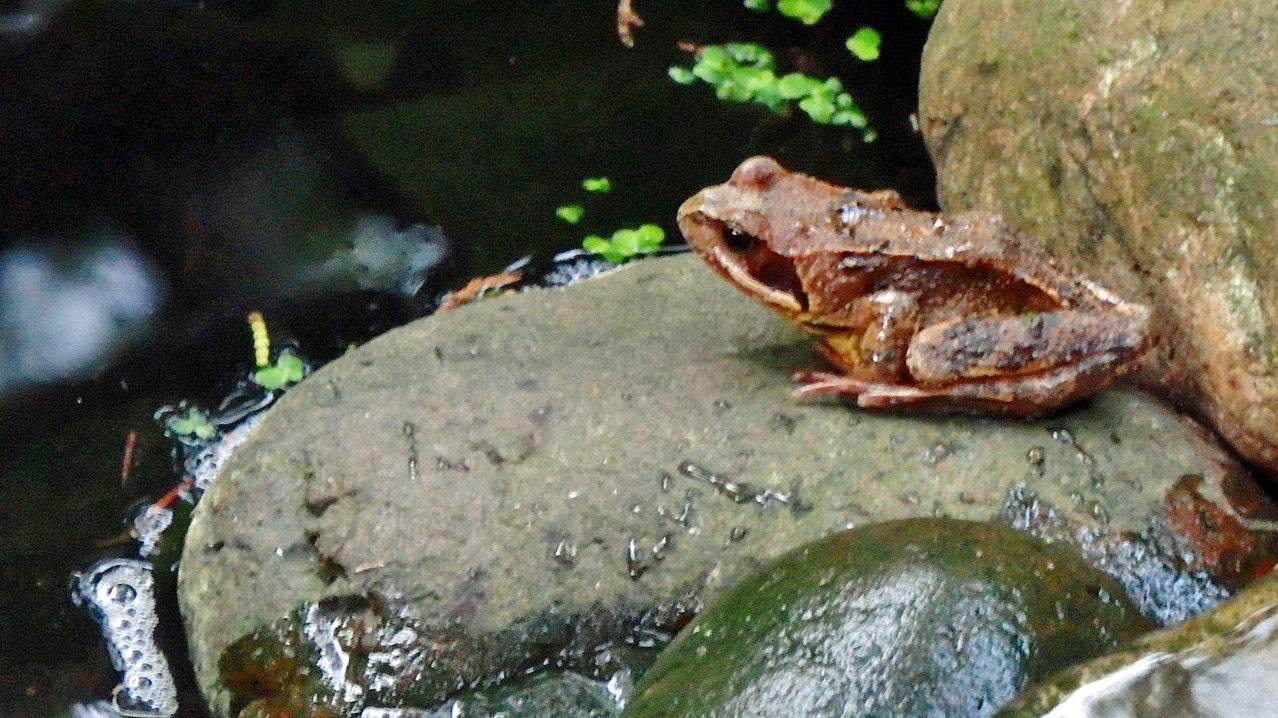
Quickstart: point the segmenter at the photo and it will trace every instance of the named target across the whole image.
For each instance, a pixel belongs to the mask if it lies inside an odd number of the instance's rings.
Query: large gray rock
[[[1199,427],[1154,397],[1127,387],[1103,392],[1088,406],[1038,423],[969,417],[903,417],[857,410],[836,401],[795,403],[788,396],[791,370],[822,365],[806,338],[686,257],[644,261],[566,290],[539,290],[486,300],[390,332],[323,368],[281,399],[225,468],[196,509],[182,558],[179,592],[197,675],[217,714],[226,717],[233,698],[218,672],[219,656],[236,639],[321,596],[367,595],[446,630],[452,645],[493,635],[530,617],[568,625],[585,615],[633,616],[691,595],[693,605],[765,560],[839,529],[885,519],[929,515],[985,520],[1002,513],[1031,529],[1049,513],[1052,536],[1083,541],[1097,555],[1132,549],[1160,567],[1166,585],[1180,586],[1170,554],[1201,555],[1204,568],[1232,576],[1270,550],[1237,522],[1240,515],[1269,509],[1248,475]],[[1244,547],[1222,557],[1206,552],[1222,527]],[[1209,579],[1193,602],[1220,598]],[[1158,540],[1132,544],[1122,532],[1145,532]],[[1185,513],[1210,519],[1206,526],[1172,518]],[[788,506],[762,490],[792,493]],[[1136,579],[1136,593],[1162,590]],[[1192,511],[1168,511],[1174,498]],[[494,673],[527,665],[488,665]],[[663,559],[652,552],[668,536]],[[626,557],[633,540],[637,562]]]
[[[1269,0],[1163,2],[1156,0],[993,3],[980,0],[945,0],[925,47],[920,84],[920,123],[937,168],[940,203],[948,210],[975,208],[1002,212],[1013,224],[1044,240],[1055,252],[1156,307],[1162,335],[1161,347],[1144,376],[1201,414],[1246,458],[1278,476],[1278,272],[1278,87],[1278,5]]]

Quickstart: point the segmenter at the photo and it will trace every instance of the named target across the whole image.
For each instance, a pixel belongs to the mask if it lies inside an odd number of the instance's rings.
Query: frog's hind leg
[[[794,374],[794,379],[804,384],[791,392],[795,398],[823,394],[837,394],[855,396],[859,407],[871,409],[898,409],[916,411],[987,413],[1030,418],[1047,414],[1079,400],[1113,380],[1117,375],[1114,366],[1122,361],[1122,353],[1106,352],[1086,358],[1073,365],[1040,372],[939,385],[911,385],[870,381],[820,371],[802,371]]]
[[[1116,368],[1138,357],[1148,345],[1148,316],[1111,312],[1063,310],[1021,315],[967,318],[928,326],[914,336],[907,351],[906,364],[915,384],[926,386],[971,381],[995,381],[1019,376],[1048,373],[1080,364],[1092,357],[1107,356]]]

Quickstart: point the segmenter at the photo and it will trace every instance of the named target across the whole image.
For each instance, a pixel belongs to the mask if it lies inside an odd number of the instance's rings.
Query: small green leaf
[[[696,76],[693,71],[685,67],[679,66],[671,66],[667,72],[668,76],[676,83],[686,85],[692,84],[696,80]]]
[[[878,59],[880,52],[881,34],[872,27],[862,27],[846,40],[846,46],[857,58],[863,61],[872,61]]]
[[[305,369],[305,365],[301,358],[297,356],[288,350],[284,350],[277,359],[276,366],[280,368],[286,383],[295,383],[304,379]]]
[[[865,127],[867,123],[865,116],[860,111],[839,110],[832,114],[829,124],[841,126],[848,126],[859,129]]]
[[[877,138],[877,132],[871,128],[864,130],[863,135],[863,142],[868,143],[874,142]]]
[[[745,102],[752,99],[753,93],[746,83],[748,81],[747,68],[743,68],[735,77],[720,84],[716,90],[716,96],[720,99],[737,102]]]
[[[170,416],[166,421],[166,428],[177,436],[194,436],[203,440],[211,439],[216,433],[216,429],[202,410],[191,408],[183,415]]]
[[[198,438],[205,440],[213,438],[216,434],[216,428],[210,423],[205,422],[193,426],[189,432],[193,434]]]
[[[585,210],[583,206],[579,204],[574,204],[570,205],[564,205],[556,208],[555,214],[558,218],[569,224],[576,224],[581,220],[584,215]]]
[[[614,232],[610,243],[613,249],[626,257],[632,256],[637,252],[639,244],[638,233],[633,229],[620,229]]]
[[[611,246],[607,240],[600,236],[592,234],[585,237],[582,242],[582,245],[585,250],[595,254],[601,254]]]
[[[799,105],[800,109],[810,116],[813,121],[822,124],[830,124],[836,109],[835,105],[824,98],[815,96],[811,96],[800,100]]]
[[[610,245],[595,253],[605,260],[614,263],[619,264],[625,261],[628,257],[624,253]]]
[[[582,247],[592,253],[600,256],[610,262],[619,263],[623,261],[626,257],[614,247],[610,241],[598,235],[590,235],[583,239]]]
[[[255,382],[264,388],[273,391],[284,387],[285,385],[299,381],[303,378],[305,367],[301,359],[289,351],[285,350],[280,354],[275,363],[258,369],[254,373],[252,377]]]
[[[611,185],[609,178],[605,177],[594,177],[590,178],[586,178],[582,180],[582,186],[586,191],[595,192],[601,192],[605,193],[610,191]]]
[[[743,5],[747,8],[756,11],[766,11],[770,9],[771,4],[771,0],[744,0]]]
[[[725,82],[730,75],[731,69],[699,62],[697,62],[693,67],[691,71],[695,77],[713,86],[718,86]],[[733,68],[737,67],[733,64]]]
[[[658,246],[664,241],[665,236],[664,231],[660,226],[650,223],[646,223],[637,228],[637,232],[639,236],[639,243],[640,251],[648,252],[655,251]]]
[[[942,0],[905,0],[905,7],[919,17],[925,19],[930,19],[936,15]]]
[[[778,0],[776,7],[777,11],[783,15],[796,19],[810,26],[820,20],[822,16],[832,8],[832,0]]]
[[[810,76],[796,72],[791,72],[779,78],[777,85],[778,90],[783,98],[793,100],[809,95],[815,86],[819,86],[820,83]]]
[[[269,390],[273,390],[281,388],[285,382],[282,369],[274,365],[270,365],[257,369],[254,373],[252,378],[259,385]]]
[[[619,263],[642,254],[649,254],[655,251],[664,239],[664,231],[658,225],[647,223],[635,228],[624,228],[616,230],[608,240],[598,235],[590,235],[584,238],[582,244],[583,248],[612,262]]]
[[[745,64],[757,69],[775,69],[774,55],[765,47],[756,43],[726,43],[722,47],[728,58],[738,63]]]
[[[785,101],[779,91],[777,78],[771,69],[752,71],[744,78],[743,88],[750,93],[747,99],[751,99],[774,110],[778,109]]]
[[[697,62],[694,71],[699,68],[721,72],[728,68],[733,62],[725,46],[717,45],[708,45],[701,48],[696,55]]]

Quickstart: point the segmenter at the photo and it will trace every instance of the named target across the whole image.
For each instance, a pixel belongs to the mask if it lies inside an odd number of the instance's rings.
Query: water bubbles
[[[606,682],[605,687],[608,695],[618,710],[624,709],[634,689],[634,679],[630,669],[626,668],[613,674]]]
[[[443,718],[444,714],[439,711],[430,711],[422,709],[411,708],[371,707],[362,708],[359,718]],[[451,705],[447,710],[450,718],[461,718],[464,714],[456,711]],[[454,702],[454,706],[460,704]]]
[[[187,453],[184,459],[184,472],[194,478],[193,487],[198,493],[207,490],[225,462],[239,445],[244,442],[262,417],[260,412],[247,417],[233,429],[221,435],[216,442],[203,444],[194,450]]]
[[[543,277],[542,282],[548,286],[569,286],[593,277],[618,265],[594,256],[583,255],[579,250],[570,250],[559,254],[554,258],[551,270]]]
[[[107,591],[107,597],[112,601],[118,603],[123,603],[131,601],[137,596],[137,592],[133,587],[126,583],[115,583]],[[129,614],[133,615],[135,611]]]
[[[69,708],[68,718],[121,718],[121,714],[109,703],[103,700],[99,700],[88,703],[80,703],[74,704]]]
[[[113,693],[114,709],[125,716],[156,717],[172,716],[177,710],[176,690],[166,659],[154,641],[153,633],[158,621],[155,611],[154,586],[150,565],[140,560],[112,559],[99,562],[77,576],[73,585],[73,599],[88,606],[101,627],[113,666],[123,677]]]
[[[139,541],[139,554],[144,557],[155,556],[159,551],[158,546],[163,533],[173,521],[173,511],[165,507],[153,504],[143,509],[134,519],[132,532]]]

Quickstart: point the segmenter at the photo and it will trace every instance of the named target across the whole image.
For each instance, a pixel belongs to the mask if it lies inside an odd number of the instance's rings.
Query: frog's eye
[[[729,183],[740,187],[744,187],[759,191],[767,190],[785,171],[776,160],[766,156],[756,156],[747,159],[739,165],[730,178]]]
[[[742,253],[746,252],[752,249],[756,241],[755,237],[751,235],[734,228],[728,227],[724,234],[724,240],[729,249],[735,252]]]

